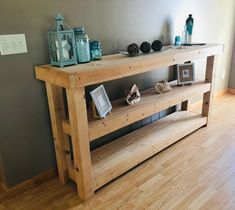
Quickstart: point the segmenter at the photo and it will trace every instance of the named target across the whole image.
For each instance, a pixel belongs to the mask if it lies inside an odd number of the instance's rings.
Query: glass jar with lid
[[[90,54],[89,39],[88,35],[85,33],[85,29],[83,27],[79,27],[74,29],[75,35],[76,49],[77,53],[77,57],[78,63],[85,63],[90,62]]]

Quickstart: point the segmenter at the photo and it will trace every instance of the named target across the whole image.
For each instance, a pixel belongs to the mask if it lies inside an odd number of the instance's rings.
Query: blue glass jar
[[[77,53],[77,57],[78,63],[85,63],[90,62],[90,54],[89,39],[88,35],[85,33],[85,29],[83,27],[79,27],[74,29],[75,35],[76,49]]]
[[[181,37],[180,36],[176,36],[175,39],[175,46],[180,46],[181,44]]]
[[[99,60],[103,59],[102,58],[102,54],[101,43],[98,41],[91,41],[90,44],[90,56],[92,61]]]

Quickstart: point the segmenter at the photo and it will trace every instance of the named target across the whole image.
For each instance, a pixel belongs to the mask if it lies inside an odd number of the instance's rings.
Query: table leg
[[[69,117],[71,128],[71,132],[73,151],[74,157],[75,179],[77,184],[77,188],[79,197],[83,200],[87,200],[89,198],[94,195],[93,184],[92,170],[91,161],[90,150],[88,134],[88,124],[86,104],[84,87],[80,88],[72,89],[67,89],[67,97],[68,101]]]
[[[207,116],[207,125],[209,125],[211,117],[211,112],[213,103],[214,95],[213,96],[214,92],[215,74],[214,67],[215,60],[215,56],[211,56],[207,58],[206,72],[205,81],[209,83],[211,83],[211,88],[209,92],[205,93],[203,97],[203,101],[202,114],[205,116]]]
[[[62,88],[58,86],[50,84],[51,83],[46,82],[46,86],[48,101],[50,112],[51,122],[55,149],[58,171],[60,181],[64,184],[67,182],[68,178],[68,169],[71,163],[70,151],[69,142],[68,136],[63,132],[62,123],[62,121],[66,118],[65,114],[64,101],[63,95]]]

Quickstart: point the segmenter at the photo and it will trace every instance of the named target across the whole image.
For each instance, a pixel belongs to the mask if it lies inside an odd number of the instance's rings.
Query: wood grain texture
[[[213,105],[214,96],[215,80],[215,69],[214,71],[215,56],[211,56],[207,58],[206,71],[205,77],[205,81],[211,84],[211,87],[209,92],[205,93],[203,97],[203,101],[202,114],[205,116],[207,116],[207,126],[210,122],[210,115]]]
[[[94,188],[97,189],[145,160],[179,140],[190,133],[198,129],[206,124],[206,117],[202,117],[201,114],[194,113],[185,111],[181,111],[172,114],[150,125],[148,125],[133,132],[120,138],[93,151],[91,155],[92,159],[93,174],[94,180]]]
[[[156,94],[156,91],[152,89],[142,92],[141,93],[141,102],[133,106],[128,106],[124,104],[124,99],[119,99],[112,102],[113,109],[111,114],[108,114],[106,118],[98,120],[90,119],[88,127],[89,127],[89,141],[92,141],[100,137],[119,129],[138,121],[150,116],[163,110],[173,106],[179,104],[187,99],[190,99],[196,96],[202,95],[210,90],[210,84],[203,82],[198,82],[191,86],[183,86],[181,87],[177,86],[173,86],[173,91],[168,93],[160,94]],[[66,134],[71,135],[69,121],[63,121],[63,129]]]
[[[38,79],[49,82],[53,84],[68,88],[73,88],[86,86],[103,82],[121,78],[142,73],[150,71],[158,68],[163,67],[169,66],[185,62],[190,60],[194,60],[221,53],[223,50],[223,45],[208,44],[204,46],[198,46],[186,47],[183,49],[169,49],[164,51],[160,53],[154,53],[144,56],[132,57],[132,58],[119,54],[104,56],[101,61],[93,62],[86,64],[79,65],[67,67],[63,68],[53,67],[49,65],[39,66],[35,68],[37,80]]]
[[[109,184],[105,187],[98,190],[90,200],[83,202],[77,197],[75,184],[69,183],[62,186],[56,177],[22,194],[10,199],[5,199],[0,202],[0,209],[41,209],[50,209],[65,210],[69,209],[88,210],[106,210],[129,209],[140,209],[183,210],[190,209],[195,210],[199,209],[206,210],[220,210],[222,209],[235,210],[235,169],[234,165],[235,159],[235,132],[234,128],[235,124],[235,96],[231,95],[225,95],[216,100],[214,108],[212,112],[212,122],[210,126],[202,129],[190,135],[146,161]]]
[[[68,168],[69,168],[71,164],[71,160],[69,155],[66,155],[66,150],[69,154],[70,153],[70,149],[69,145],[68,136],[63,132],[62,127],[62,121],[66,118],[65,115],[64,101],[63,98],[62,88],[58,86],[53,85],[47,82],[46,81],[46,86],[48,102],[50,111],[51,124],[52,128],[54,144],[56,154],[57,166],[60,179],[60,180],[64,185],[68,180]]]
[[[74,178],[77,184],[78,193],[79,197],[83,200],[89,199],[94,193],[93,186],[93,181],[91,164],[90,149],[88,137],[88,127],[87,114],[85,96],[85,92],[84,88],[79,88],[75,89],[66,89],[69,111],[69,116],[72,129],[71,130],[72,146],[73,150],[75,173]]]
[[[165,138],[162,137],[162,144],[156,146],[154,142],[149,141],[141,133],[135,132],[141,137],[136,140],[145,139],[139,144],[143,145],[148,143],[153,146],[147,147],[143,147],[143,151],[134,150],[134,145],[126,148],[134,151],[132,155],[126,157],[125,161],[129,159],[130,164],[123,164],[122,153],[126,151],[122,148],[114,153],[108,162],[108,167],[100,167],[103,163],[98,167],[94,167],[94,162],[91,162],[91,157],[89,145],[89,140],[93,140],[139,120],[143,119],[169,107],[188,100],[195,96],[204,93],[204,97],[202,113],[206,117],[210,117],[210,111],[209,106],[212,102],[213,82],[213,73],[214,55],[223,51],[223,45],[206,44],[205,46],[197,46],[176,48],[171,47],[158,53],[152,53],[145,56],[129,57],[119,54],[104,57],[103,61],[92,62],[88,64],[59,68],[48,65],[36,67],[36,78],[46,81],[48,94],[48,98],[52,123],[59,172],[62,182],[66,182],[67,174],[76,182],[79,196],[82,200],[87,200],[93,195],[95,190],[128,170],[181,138],[199,128],[203,125],[206,118],[200,116],[200,120],[193,118],[195,124],[187,123],[189,121],[179,118],[176,124],[174,120],[170,120],[173,124],[181,125],[176,128],[169,123],[168,126],[175,130],[175,135],[171,135],[171,132],[166,132],[167,127],[163,129],[162,134]],[[197,84],[189,88],[175,88],[173,92],[165,94],[158,98],[152,93],[146,91],[146,95],[142,94],[142,102],[135,106],[131,107],[120,105],[120,101],[117,101],[118,108],[114,109],[108,120],[104,122],[97,120],[88,122],[88,118],[85,97],[85,86],[130,76],[146,72],[163,67],[169,66],[205,57],[207,58],[206,81],[201,84]],[[59,88],[55,86],[65,87],[67,95],[69,116],[69,126],[66,121],[61,122],[62,114],[57,113],[63,107],[60,97]],[[71,155],[62,138],[62,131],[70,134],[72,138],[73,160],[74,164],[73,168],[66,165],[65,153]],[[140,130],[147,136],[149,126]],[[107,152],[105,149],[103,153],[99,153],[98,157],[106,157]],[[117,143],[124,145],[127,136]],[[149,132],[153,135],[151,139],[156,139],[161,138],[155,134]],[[183,103],[182,110],[188,109],[188,104]]]
[[[189,100],[187,100],[181,103],[181,109],[182,111],[186,111],[190,109],[190,107],[191,101]]]

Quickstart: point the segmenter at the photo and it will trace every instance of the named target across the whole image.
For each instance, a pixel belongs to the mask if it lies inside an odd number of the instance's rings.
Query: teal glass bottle
[[[91,41],[90,44],[90,52],[91,60],[93,61],[97,60],[101,60],[102,58],[102,54],[101,43],[98,41]]]
[[[88,35],[85,33],[85,29],[83,27],[79,27],[74,29],[75,37],[76,46],[77,56],[78,63],[85,63],[90,62],[90,54],[89,39]]]
[[[192,38],[193,28],[194,20],[191,13],[190,15],[189,13],[189,16],[186,21],[186,28],[188,37],[187,38],[187,43],[190,44],[192,43]]]

